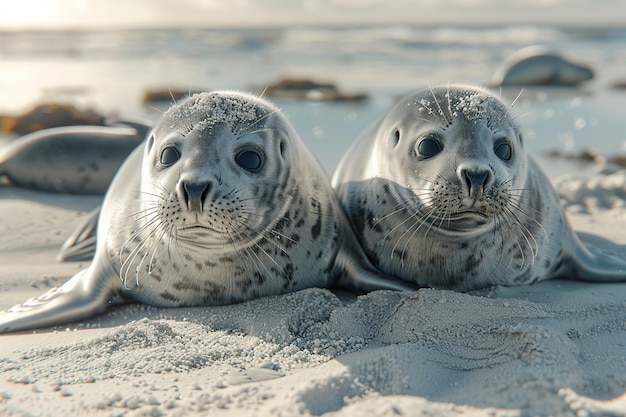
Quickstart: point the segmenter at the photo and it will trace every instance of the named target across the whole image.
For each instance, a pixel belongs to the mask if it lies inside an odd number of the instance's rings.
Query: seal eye
[[[239,152],[235,158],[236,161],[240,166],[249,171],[254,172],[258,171],[261,167],[263,163],[262,157],[257,151],[251,150],[244,150]]]
[[[417,151],[419,156],[425,159],[433,157],[442,151],[442,146],[440,142],[436,139],[431,137],[426,137],[420,141],[417,147]]]
[[[512,148],[510,144],[506,142],[502,141],[497,143],[496,143],[494,147],[494,152],[498,158],[499,158],[504,161],[508,161],[511,160],[512,156]]]
[[[164,148],[161,152],[160,161],[164,166],[169,166],[177,162],[180,157],[180,156],[179,152],[173,147],[169,146]]]

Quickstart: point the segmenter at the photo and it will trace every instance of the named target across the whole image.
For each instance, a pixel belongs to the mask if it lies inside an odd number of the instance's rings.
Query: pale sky
[[[626,24],[626,0],[280,0],[0,0],[0,29],[47,28],[140,27],[174,27],[197,26],[206,27],[229,26],[257,26],[299,24],[338,24],[383,23],[389,22],[430,24],[447,23],[561,23]]]

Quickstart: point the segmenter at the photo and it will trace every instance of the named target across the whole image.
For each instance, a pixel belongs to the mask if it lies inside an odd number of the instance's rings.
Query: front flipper
[[[12,332],[64,324],[89,317],[101,312],[112,305],[124,302],[120,295],[119,289],[119,278],[104,273],[103,269],[93,263],[89,268],[78,273],[62,286],[55,288],[40,296],[32,298],[3,312],[0,312],[0,333]]]
[[[98,207],[88,214],[82,222],[77,226],[69,237],[65,241],[57,255],[57,260],[63,262],[67,262],[91,260],[94,256],[96,248],[97,238],[97,228],[101,207]]]
[[[564,259],[564,263],[561,269],[558,273],[559,277],[576,279],[585,281],[602,282],[626,282],[626,247],[618,245],[613,242],[598,236],[584,233],[578,233],[578,236],[574,236],[569,240],[569,244],[564,247],[564,252],[568,252],[569,258]]]
[[[413,284],[403,281],[377,270],[370,264],[365,255],[355,243],[352,247],[348,245],[338,254],[335,261],[336,267],[343,272],[342,279],[338,282],[338,286],[347,287],[362,293],[378,290],[413,291],[419,288]]]

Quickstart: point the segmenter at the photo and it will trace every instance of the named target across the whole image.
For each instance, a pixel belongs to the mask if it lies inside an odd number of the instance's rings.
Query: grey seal
[[[63,285],[0,314],[0,332],[15,331],[70,322],[96,314],[113,304],[130,301],[163,307],[222,305],[314,287],[347,286],[362,291],[377,289],[408,289],[408,285],[377,273],[368,261],[356,241],[326,174],[279,110],[259,97],[233,92],[213,92],[194,95],[175,105],[167,111],[146,140],[126,160],[116,175],[105,197],[97,227],[97,245],[93,263]]]
[[[594,71],[587,65],[578,63],[544,47],[538,46],[529,46],[514,53],[503,62],[496,70],[492,79],[492,84],[496,86],[508,86],[513,85],[520,86],[541,85],[564,86],[575,86],[594,77]]]
[[[505,104],[494,94],[479,87],[456,85],[421,90],[400,101],[381,119],[362,132],[345,154],[334,174],[332,181],[359,240],[372,263],[383,272],[421,286],[465,291],[498,284],[507,285],[529,284],[546,279],[560,277],[594,281],[626,281],[626,262],[609,254],[604,254],[584,246],[568,224],[555,191],[534,160],[526,154],[522,134]]]
[[[0,177],[5,177],[10,185],[42,191],[75,194],[104,194],[109,186],[113,177],[128,155],[145,139],[150,127],[145,121],[121,120],[113,123],[127,126],[73,126],[50,128],[22,136],[0,150]]]

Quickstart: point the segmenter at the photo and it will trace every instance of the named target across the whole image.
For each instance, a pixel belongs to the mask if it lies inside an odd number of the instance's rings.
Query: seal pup
[[[221,305],[313,287],[348,286],[363,291],[381,288],[398,290],[412,288],[407,284],[386,278],[373,269],[358,245],[326,175],[287,120],[277,108],[258,97],[235,92],[215,92],[194,95],[169,108],[143,145],[138,147],[122,165],[106,195],[98,222],[96,253],[92,264],[63,285],[0,314],[0,333],[65,323],[93,315],[114,304],[131,301],[162,307]]]
[[[421,286],[465,291],[498,284],[505,285],[529,284],[546,279],[560,277],[594,281],[626,281],[626,261],[601,253],[592,253],[583,246],[568,224],[555,191],[534,160],[526,154],[522,134],[505,104],[491,92],[477,87],[457,85],[421,90],[401,100],[380,120],[362,132],[346,153],[334,174],[332,181],[358,238],[371,262],[383,272]]]
[[[586,65],[574,62],[544,47],[538,46],[529,46],[514,53],[497,68],[492,78],[492,85],[497,86],[549,85],[554,86],[575,86],[594,77],[594,71]]]
[[[108,188],[114,175],[129,154],[145,139],[150,127],[144,121],[114,121],[127,127],[101,126],[71,126],[46,129],[22,136],[0,150],[0,177],[5,177],[10,185],[42,191],[75,194],[104,194]]]

